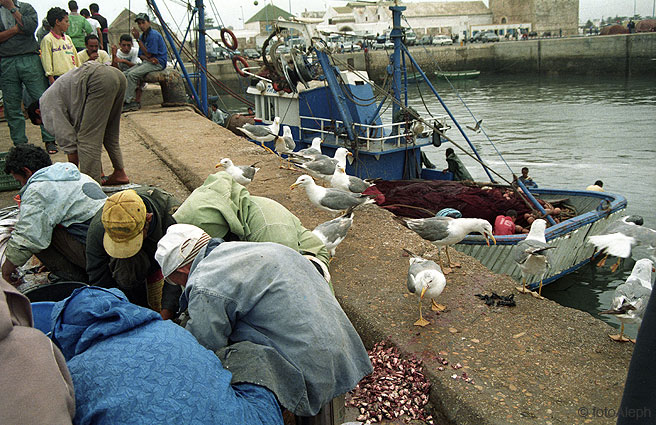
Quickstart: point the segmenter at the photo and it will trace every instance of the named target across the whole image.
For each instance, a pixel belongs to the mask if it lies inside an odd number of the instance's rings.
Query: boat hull
[[[543,196],[561,196],[577,197],[585,201],[587,197],[591,203],[599,202],[599,207],[562,222],[547,229],[545,236],[548,244],[555,247],[551,252],[551,265],[543,279],[544,286],[578,269],[588,263],[596,255],[594,246],[587,243],[587,237],[603,233],[608,225],[620,217],[627,205],[626,199],[620,195],[596,192],[558,190],[554,189],[536,189],[531,192]],[[453,246],[459,251],[477,259],[486,267],[497,273],[509,275],[521,283],[521,271],[513,258],[512,251],[516,244],[525,239],[526,235],[496,236],[497,244],[488,247],[481,236],[468,236],[460,243]],[[528,276],[527,286],[532,289],[536,289],[540,283],[540,276]]]
[[[439,78],[452,80],[469,79],[477,79],[480,75],[480,71],[447,71],[439,72],[439,71],[434,74]]]

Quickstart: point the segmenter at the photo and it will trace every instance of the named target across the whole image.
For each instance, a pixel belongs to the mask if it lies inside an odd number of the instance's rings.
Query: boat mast
[[[402,43],[403,45],[402,36],[401,20],[402,12],[407,8],[404,6],[400,6],[397,4],[390,7],[393,17],[393,28],[390,35],[394,43],[394,51],[392,60],[393,72],[393,95],[397,102],[393,102],[392,109],[392,118],[397,117],[401,103],[401,67]],[[398,127],[394,127],[395,130]]]
[[[206,65],[207,67],[206,58],[205,15],[203,0],[196,0],[195,2],[198,13],[198,40],[197,59],[200,65],[198,70],[199,76],[199,84],[200,108],[206,116],[208,113],[207,86]]]

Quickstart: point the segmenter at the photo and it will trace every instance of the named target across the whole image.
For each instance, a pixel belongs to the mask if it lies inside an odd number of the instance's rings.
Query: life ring
[[[220,32],[221,38],[224,44],[231,50],[236,50],[238,46],[238,42],[236,37],[232,31],[230,29],[226,28],[222,28]],[[230,38],[232,42],[230,44],[227,40],[226,34],[229,34]]]
[[[244,73],[243,68],[248,68],[249,65],[244,57],[238,55],[234,55],[232,58],[232,62],[233,66],[238,74],[243,77],[247,77],[248,76]],[[242,67],[240,68],[237,63],[237,62],[241,63]]]

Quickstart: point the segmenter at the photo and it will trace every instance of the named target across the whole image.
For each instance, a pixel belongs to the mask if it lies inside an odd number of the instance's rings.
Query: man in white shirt
[[[131,35],[127,34],[123,34],[120,38],[119,48],[114,45],[112,47],[112,66],[113,66],[124,72],[137,64],[141,63],[141,60],[138,56],[138,49],[133,49],[133,41]]]
[[[103,50],[99,50],[100,42],[98,37],[94,34],[91,34],[85,37],[85,45],[86,49],[78,53],[79,58],[81,63],[84,63],[88,61],[95,61],[107,65],[112,65],[112,60],[107,52]]]
[[[103,40],[102,35],[102,31],[100,23],[95,19],[91,17],[89,10],[85,8],[80,11],[80,14],[87,19],[93,30],[93,34],[96,34],[99,38],[99,45],[100,49],[107,49],[108,46],[103,46],[102,41]]]

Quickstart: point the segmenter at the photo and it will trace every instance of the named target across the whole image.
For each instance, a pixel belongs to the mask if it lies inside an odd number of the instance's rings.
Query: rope
[[[466,109],[475,122],[478,122],[478,120],[463,98],[461,96],[459,92],[451,82],[447,76],[443,76],[450,86],[455,93],[457,97]],[[505,159],[494,143],[486,132],[483,126],[480,126],[481,131],[490,144],[491,144],[503,162],[509,170],[511,174],[515,174],[514,172]],[[427,49],[425,45],[421,45],[424,50],[433,60],[439,71],[442,72],[439,62],[435,57],[432,52]],[[405,17],[403,15],[403,19],[409,28],[414,31]],[[423,96],[422,99],[423,102]]]

